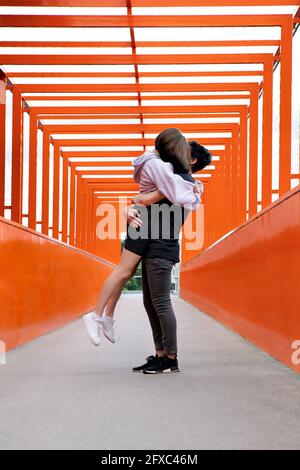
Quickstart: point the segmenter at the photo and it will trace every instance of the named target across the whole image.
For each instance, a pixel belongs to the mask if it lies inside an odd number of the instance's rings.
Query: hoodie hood
[[[136,183],[140,183],[141,175],[144,164],[148,161],[153,158],[161,158],[153,151],[147,151],[142,155],[133,160],[134,172],[133,176]]]

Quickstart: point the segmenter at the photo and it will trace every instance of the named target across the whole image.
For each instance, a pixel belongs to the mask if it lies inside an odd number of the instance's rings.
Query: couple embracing
[[[110,342],[115,343],[114,320],[114,311],[125,284],[134,274],[138,265],[142,259],[142,277],[143,303],[148,316],[154,343],[155,354],[148,356],[144,364],[133,368],[133,372],[142,372],[146,374],[156,374],[180,371],[177,354],[177,323],[170,296],[172,267],[179,261],[179,237],[182,226],[189,212],[197,209],[200,205],[203,188],[201,183],[196,183],[191,175],[211,163],[211,155],[206,148],[195,141],[188,142],[178,128],[167,128],[155,138],[155,149],[148,151],[133,161],[134,169],[134,181],[140,184],[140,193],[132,199],[132,205],[126,209],[127,227],[127,235],[119,264],[107,279],[100,292],[98,303],[95,310],[83,316],[84,323],[90,339],[97,347],[100,343],[101,332]]]

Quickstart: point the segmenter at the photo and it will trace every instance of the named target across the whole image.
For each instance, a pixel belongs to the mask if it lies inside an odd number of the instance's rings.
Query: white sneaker
[[[101,341],[100,332],[100,325],[96,318],[95,319],[96,315],[94,311],[87,314],[83,315],[83,319],[86,329],[88,335],[91,341],[95,346],[99,346]]]
[[[116,342],[114,328],[114,320],[112,317],[106,316],[101,316],[97,318],[97,320],[102,327],[103,328],[103,332],[105,336],[111,343],[115,343]]]

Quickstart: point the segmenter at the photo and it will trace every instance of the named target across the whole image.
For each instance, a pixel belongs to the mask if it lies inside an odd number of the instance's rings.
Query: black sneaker
[[[154,374],[167,373],[180,372],[180,367],[179,369],[177,357],[174,359],[169,358],[166,356],[164,356],[157,361],[153,364],[144,369],[143,372],[145,374]]]
[[[144,364],[140,366],[132,368],[133,372],[143,372],[144,369],[154,365],[158,362],[159,362],[161,358],[156,355],[154,356],[152,355],[146,358],[146,360],[147,362]]]

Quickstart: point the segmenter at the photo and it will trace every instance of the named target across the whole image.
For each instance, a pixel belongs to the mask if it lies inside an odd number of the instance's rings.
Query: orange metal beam
[[[146,96],[142,96],[140,100],[134,96],[111,96],[107,95],[91,96],[78,96],[74,95],[70,96],[58,95],[45,96],[39,95],[23,95],[23,99],[26,101],[70,101],[74,102],[79,101],[132,101],[136,100],[139,101],[139,105],[141,107],[141,99],[145,101],[149,101],[166,100],[171,101],[176,100],[180,101],[185,100],[195,100],[193,101],[202,100],[214,100],[219,99],[226,100],[245,99],[249,99],[249,95],[238,94],[228,95],[224,95],[220,94],[216,95],[167,95],[164,96],[160,95]]]
[[[132,55],[136,55],[136,47],[135,36],[135,32],[133,27],[129,27],[131,42]],[[138,66],[136,63],[134,66],[135,82],[138,86],[140,82],[139,77],[139,73]],[[132,15],[131,0],[127,0],[127,17],[131,18]],[[142,103],[141,97],[141,93],[139,91],[137,95],[138,100],[138,104],[141,105]],[[142,125],[143,121],[143,115],[141,112],[140,117],[140,122]],[[142,134],[143,138],[144,136],[144,131]],[[145,151],[145,146],[144,149]]]
[[[99,133],[108,134],[135,134],[145,132],[150,134],[153,133],[160,133],[165,128],[165,124],[118,124],[114,125],[108,124],[51,124],[47,125],[41,125],[40,128],[45,129],[51,134],[95,134]],[[178,123],[178,127],[183,131],[188,132],[196,132],[200,131],[211,132],[225,132],[239,125],[235,123]]]
[[[240,223],[246,222],[247,193],[247,158],[248,136],[248,128],[247,111],[248,110],[244,109],[241,115],[239,130],[239,184],[238,207],[239,217]],[[224,179],[227,177],[226,172],[226,167],[223,163],[225,159],[223,158],[221,168],[217,167],[217,171],[222,178],[221,172],[223,171],[223,175]],[[220,214],[220,219],[222,222],[222,214]]]
[[[0,0],[0,6],[34,6],[51,7],[55,6],[74,7],[126,7],[127,3],[126,0]],[[299,4],[298,0],[189,0],[189,6],[200,7],[221,6],[228,6],[232,7],[241,6],[274,6],[278,5],[283,6],[293,6]],[[132,7],[175,7],[182,6],[187,7],[187,2],[183,0],[132,0]]]
[[[75,120],[87,120],[104,119],[108,122],[112,119],[124,120],[129,119],[137,119],[140,117],[134,114],[126,115],[117,115],[113,114],[108,116],[97,113],[93,114],[78,114],[74,115],[61,113],[54,115],[50,113],[45,115],[41,114],[37,117],[42,121],[47,120],[66,120],[70,121]],[[159,114],[147,114],[146,119],[175,119],[194,118],[239,118],[239,112],[226,113],[222,113],[212,112],[210,113],[195,113],[185,114],[177,113],[170,114],[170,113],[161,115]]]
[[[71,168],[75,168],[79,166],[90,167],[99,167],[99,170],[103,167],[105,171],[105,167],[110,166],[110,167],[119,166],[133,170],[132,163],[129,161],[120,161],[122,162],[116,161],[111,161],[113,162],[105,161],[106,162],[100,161],[78,161],[80,162],[69,161],[69,164]],[[70,157],[68,152],[62,152],[63,156],[64,154],[69,159]]]
[[[5,161],[6,147],[5,143],[6,127],[6,75],[0,72],[0,216],[4,217],[5,195]]]
[[[6,74],[10,78],[18,78],[22,77],[27,78],[69,78],[74,77],[78,78],[85,77],[99,78],[124,77],[133,77],[135,76],[134,72],[59,72],[49,72],[42,71],[38,72],[10,72]],[[140,77],[189,77],[226,76],[259,76],[263,75],[263,70],[250,70],[248,71],[203,71],[195,72],[191,71],[169,72],[165,71],[159,72],[139,72]]]
[[[90,160],[95,157],[98,158],[106,156],[107,152],[87,151],[86,152],[82,151],[61,151],[61,155],[66,155],[70,161],[70,166],[74,166],[82,164],[85,166],[124,166],[124,167],[132,165],[132,160],[120,161],[112,161],[108,158],[104,161]],[[125,156],[130,157],[140,156],[142,154],[136,151],[134,152],[127,152]],[[79,158],[82,159],[78,161],[70,160],[72,158]],[[218,160],[213,160],[213,164],[218,163]],[[115,152],[116,156],[120,156],[119,152]],[[87,159],[88,161],[84,160]]]
[[[248,179],[249,201],[248,209],[249,211],[249,215],[251,216],[257,212],[258,171],[258,108],[259,92],[258,87],[252,95],[250,101],[250,112],[249,137],[249,164]]]
[[[282,27],[281,46],[280,94],[280,129],[279,146],[280,160],[279,183],[279,193],[281,196],[290,190],[291,184],[290,178],[291,176],[291,144],[292,94],[292,40],[293,22],[291,17],[287,17]]]
[[[62,241],[67,243],[68,225],[68,207],[69,203],[68,184],[68,160],[65,158],[63,158],[63,176],[62,197]]]
[[[134,41],[137,48],[149,47],[153,48],[158,47],[232,47],[255,46],[253,47],[262,46],[280,46],[280,40],[262,40],[259,39],[255,40],[218,40],[196,41]],[[0,47],[13,47],[32,48],[36,47],[51,48],[65,47],[72,48],[83,48],[81,47],[96,48],[106,47],[113,48],[131,48],[131,41],[0,41]]]
[[[208,82],[210,83],[201,83],[153,84],[94,84],[18,84],[18,89],[23,93],[82,93],[95,93],[99,92],[103,93],[107,92],[112,93],[116,93],[116,85],[119,93],[126,92],[130,93],[145,92],[183,92],[234,91],[249,91],[256,84],[252,82],[222,83],[224,82],[216,83]],[[271,54],[266,54],[262,57],[252,53],[251,61],[255,63],[260,62],[263,64],[269,60]],[[234,56],[238,64],[244,62],[241,57],[237,58],[237,55],[231,55],[229,59],[223,56],[223,63],[227,64],[232,62]],[[209,55],[207,54],[208,58],[204,59],[209,61]],[[128,97],[132,99],[135,97]]]
[[[38,131],[37,123],[37,119],[35,115],[31,114],[29,124],[29,177],[28,186],[29,184],[28,192],[29,196],[28,203],[28,210],[29,214],[28,221],[28,226],[35,230],[36,228],[36,209],[37,187],[37,129]]]
[[[71,166],[70,181],[70,194],[69,215],[69,243],[72,245],[76,244],[75,243],[75,225],[76,203],[76,190],[75,192],[76,179],[75,168]]]
[[[106,175],[108,180],[110,175],[127,175],[132,178],[133,173],[133,169],[125,170],[106,170],[102,168],[98,170],[76,170],[76,174],[80,176],[85,175],[95,175],[93,176],[100,175],[98,176]],[[102,178],[105,179],[107,178]]]
[[[57,142],[61,147],[65,146],[72,147],[87,146],[91,147],[96,146],[119,146],[116,144],[120,143],[120,147],[126,147],[139,146],[143,147],[144,145],[149,146],[153,145],[154,141],[154,138],[150,139],[119,139],[120,142],[118,142],[114,139],[82,139],[84,138],[78,139],[63,139],[59,138],[52,141]],[[219,142],[214,138],[206,138],[201,140],[204,141],[208,144],[216,144]],[[225,141],[231,139],[222,139]]]
[[[76,224],[74,228],[74,239],[76,246],[80,247],[81,245],[82,221],[81,223],[82,215],[82,197],[83,183],[82,178],[76,178],[77,182],[76,187],[77,185],[76,198],[76,216],[75,222],[76,220]]]
[[[52,235],[54,238],[58,238],[59,228],[59,217],[60,213],[59,209],[60,193],[60,149],[58,144],[54,142],[53,149],[54,147],[53,154],[53,231]]]
[[[62,151],[62,154],[66,155],[70,158],[81,157],[79,158],[104,157],[134,157],[139,156],[141,155],[140,151],[135,151],[137,150],[131,151],[121,151],[123,150],[117,151],[84,151],[79,151],[74,150],[70,151]],[[123,162],[124,164],[127,162]]]
[[[263,92],[263,109],[262,132],[262,207],[264,208],[272,202],[272,151],[273,129],[273,62],[269,61],[265,68]]]
[[[11,186],[11,203],[12,207],[11,212],[11,219],[16,222],[22,223],[22,186],[23,164],[23,123],[22,102],[21,93],[15,86],[13,89],[13,103],[12,126],[12,163]]]
[[[136,106],[117,106],[111,107],[105,106],[91,106],[87,107],[73,106],[66,106],[62,107],[60,106],[44,107],[36,106],[27,111],[32,114],[45,116],[47,114],[49,115],[48,119],[51,119],[50,115],[61,115],[60,119],[63,119],[63,115],[74,114],[85,112],[88,114],[96,114],[108,115],[122,114],[125,115],[131,115],[141,110],[143,114],[152,114],[158,111],[156,106],[144,106],[140,107]],[[226,113],[237,112],[245,105],[189,105],[191,106],[184,105],[182,106],[165,106],[159,110],[161,114],[155,116],[162,118],[172,113],[175,117],[177,113],[197,113],[202,112],[207,113],[212,112],[219,113],[223,112]],[[254,93],[256,91],[255,84],[249,84],[249,86]]]
[[[169,54],[143,55],[139,54],[133,55],[91,55],[93,54],[85,55],[80,54],[74,55],[59,55],[51,54],[43,55],[21,54],[0,54],[0,63],[10,65],[16,65],[20,64],[27,65],[118,65],[146,65],[169,64],[219,64],[228,63],[232,64],[241,63],[247,64],[258,63],[263,63],[265,58],[268,54],[200,54]],[[278,58],[274,56],[274,60],[278,60]],[[0,26],[2,17],[0,15]],[[50,14],[47,18],[51,18]]]
[[[49,157],[49,146],[50,148],[49,134],[47,131],[43,131],[43,139],[42,162],[42,233],[48,235],[49,223]]]
[[[83,15],[85,16],[74,15],[0,15],[0,27],[68,27],[66,28],[79,27],[116,27],[120,28],[137,27],[143,28],[144,27],[201,27],[225,27],[254,26],[281,26],[282,22],[288,17],[292,17],[292,15],[255,15],[183,15],[177,16],[165,15],[161,16],[151,15],[133,15],[129,17],[126,15],[113,15],[109,16],[101,15]]]

